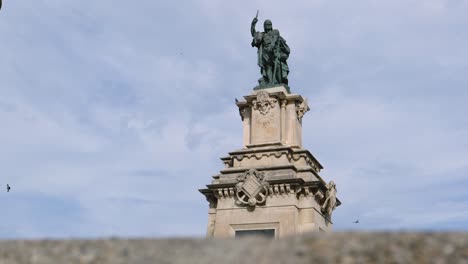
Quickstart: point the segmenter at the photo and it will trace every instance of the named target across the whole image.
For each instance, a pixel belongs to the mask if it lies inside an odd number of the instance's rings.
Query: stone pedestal
[[[322,166],[308,150],[302,148],[302,117],[309,109],[306,99],[299,95],[288,93],[284,86],[254,91],[249,95],[244,96],[244,101],[237,102],[243,125],[243,148],[230,153],[221,159],[226,167],[217,175],[213,176],[212,182],[204,189],[199,190],[207,199],[210,205],[207,237],[233,237],[247,232],[267,234],[271,236],[278,237],[312,231],[332,231],[331,213],[333,209],[342,203],[334,196],[336,190],[332,181],[328,186],[319,175]]]

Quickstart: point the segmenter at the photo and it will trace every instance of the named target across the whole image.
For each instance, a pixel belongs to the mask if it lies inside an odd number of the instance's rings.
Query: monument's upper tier
[[[309,109],[306,99],[297,94],[290,94],[287,90],[285,86],[278,86],[273,88],[254,90],[250,95],[244,96],[245,101],[240,101],[236,103],[243,121],[243,144],[245,148],[268,146],[288,146],[294,148],[302,148],[302,117]]]

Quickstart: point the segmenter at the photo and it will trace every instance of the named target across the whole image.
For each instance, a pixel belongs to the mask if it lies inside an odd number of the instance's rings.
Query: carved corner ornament
[[[310,110],[309,106],[308,105],[307,99],[305,99],[300,103],[296,103],[296,109],[297,117],[299,121],[302,121],[302,118],[306,112]]]
[[[333,211],[337,206],[337,202],[336,195],[337,192],[336,188],[336,184],[333,182],[335,181],[331,181],[326,185],[327,189],[325,196],[325,200],[321,208],[322,213],[326,214],[326,215],[331,217],[331,215]]]
[[[244,121],[245,116],[246,112],[246,108],[244,107],[240,107],[239,110],[239,114],[240,116],[242,121]]]
[[[250,169],[241,175],[237,178],[238,183],[236,185],[235,190],[237,199],[236,203],[239,205],[247,205],[253,207],[258,204],[264,203],[268,194],[268,189],[269,185],[268,182],[264,181],[264,172],[260,172],[254,169]]]

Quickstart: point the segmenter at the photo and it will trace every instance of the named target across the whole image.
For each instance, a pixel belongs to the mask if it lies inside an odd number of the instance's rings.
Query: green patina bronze
[[[273,29],[272,22],[268,19],[264,21],[264,32],[257,32],[255,28],[257,21],[258,11],[256,16],[251,23],[251,33],[253,38],[252,43],[252,47],[258,47],[258,64],[261,70],[262,77],[259,80],[259,85],[253,89],[262,89],[280,85],[284,85],[289,91],[287,76],[289,72],[287,61],[290,53],[290,49],[285,40],[281,37],[279,32],[277,29]]]

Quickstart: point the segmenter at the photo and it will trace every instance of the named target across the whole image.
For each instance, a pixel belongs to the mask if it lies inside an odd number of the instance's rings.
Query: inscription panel
[[[243,237],[258,236],[270,238],[274,238],[275,236],[275,229],[255,229],[251,230],[236,230],[235,233],[235,237]]]

